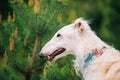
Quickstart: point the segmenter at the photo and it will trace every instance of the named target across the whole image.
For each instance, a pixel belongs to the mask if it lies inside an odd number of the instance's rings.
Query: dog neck
[[[87,34],[84,34],[83,38],[82,36],[82,42],[78,41],[78,43],[76,40],[76,46],[75,44],[74,50],[75,56],[76,58],[74,62],[75,62],[75,66],[76,72],[80,72],[78,71],[84,72],[84,64],[85,64],[84,60],[84,56],[89,53],[92,52],[97,56],[102,54],[104,53],[99,53],[99,51],[97,53],[96,48],[98,50],[102,49],[105,45],[105,47],[110,47],[106,44],[100,39],[96,36],[94,32],[90,31],[92,32],[87,32],[90,34],[85,33]],[[94,52],[95,50],[96,52]]]
[[[84,37],[83,37],[83,42],[82,42],[83,49],[84,51],[83,51],[84,53],[88,53],[91,52],[92,50],[97,49],[99,50],[102,49],[105,46],[105,47],[109,47],[106,43],[103,42],[99,37],[97,37],[97,35],[94,32],[90,30],[88,32],[86,32],[86,34],[84,35]],[[88,34],[89,33],[89,34]]]
[[[107,49],[104,45],[100,50],[96,49],[93,49],[92,52],[86,53],[83,57],[77,56],[75,61],[73,62],[75,62],[74,66],[77,74],[80,76],[80,75],[79,71],[80,72],[84,73],[84,71],[88,66],[89,68],[89,66],[93,60],[94,60],[99,57],[103,54],[105,53],[103,52]],[[80,64],[79,65],[79,63],[80,63]]]

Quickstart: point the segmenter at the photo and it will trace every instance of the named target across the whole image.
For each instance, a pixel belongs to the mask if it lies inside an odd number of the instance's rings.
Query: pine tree
[[[61,28],[60,27],[64,24],[60,24],[62,23],[62,10],[65,6],[65,2],[62,0],[28,0],[28,2],[26,3],[20,0],[10,0],[9,2],[11,7],[13,8],[13,11],[8,13],[7,21],[2,22],[2,15],[0,15],[0,26],[2,27],[0,31],[1,33],[0,37],[1,45],[5,48],[3,52],[3,57],[2,61],[4,62],[1,64],[5,66],[1,66],[0,72],[2,72],[3,70],[4,73],[3,74],[2,73],[0,78],[12,80],[12,79],[19,80],[19,79],[22,80],[36,80],[45,78],[46,79],[52,80],[56,78],[58,79],[62,79],[60,78],[64,76],[65,80],[66,79],[71,75],[65,76],[64,75],[65,75],[62,69],[62,73],[59,66],[57,66],[57,63],[54,64],[47,67],[45,64],[44,66],[44,64],[46,60],[41,60],[38,56],[38,54],[41,48],[45,43],[46,40],[51,37],[50,36],[49,33],[54,33],[55,29]],[[4,70],[6,70],[7,73],[8,71],[8,76],[3,76],[2,78],[2,75],[5,75],[5,72]],[[60,74],[58,77],[55,73]],[[71,68],[72,67],[69,67],[69,71]],[[40,75],[45,75],[43,76],[38,76]],[[53,70],[54,72],[54,73],[52,72]]]

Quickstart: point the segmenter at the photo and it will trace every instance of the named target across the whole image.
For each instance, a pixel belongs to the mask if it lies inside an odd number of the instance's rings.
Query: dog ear
[[[82,31],[83,33],[84,27],[81,22],[79,22],[79,21],[75,23],[75,27],[77,27],[81,33]]]

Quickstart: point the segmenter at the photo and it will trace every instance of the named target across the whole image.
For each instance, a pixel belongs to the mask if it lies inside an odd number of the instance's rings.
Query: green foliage
[[[6,64],[5,63],[2,59],[2,61],[3,61],[1,66],[0,67],[0,80],[24,80],[25,79],[23,75],[22,75],[18,72],[16,71],[8,65]]]
[[[69,55],[70,56],[61,59],[56,62],[51,63],[51,62],[46,63],[44,67],[44,71],[42,72],[45,73],[41,75],[41,80],[76,80],[81,79],[77,76],[76,75],[75,71],[72,65],[69,64],[73,64],[72,63],[71,59],[73,59],[73,56]],[[64,60],[68,59],[67,60],[67,61]]]
[[[1,45],[0,43],[1,49],[2,56],[1,58],[3,61],[2,66],[4,63],[5,67],[1,67],[0,76],[1,80],[20,80],[18,79],[25,80],[35,80],[48,79],[53,80],[55,79],[60,80],[63,78],[69,80],[73,78],[74,77],[70,76],[70,71],[72,67],[68,63],[65,68],[65,66],[60,67],[57,65],[61,62],[57,63],[55,63],[52,65],[47,64],[45,65],[44,64],[46,60],[43,60],[38,57],[38,54],[41,48],[47,41],[47,40],[51,38],[52,34],[62,26],[64,25],[59,23],[61,23],[62,16],[62,10],[65,6],[65,3],[63,2],[59,2],[55,0],[45,0],[40,3],[40,10],[39,14],[36,14],[34,11],[34,6],[31,6],[31,7],[25,3],[23,4],[22,5],[19,1],[14,3],[15,2],[11,1],[9,2],[14,12],[12,12],[12,16],[9,12],[8,15],[8,19],[7,21],[3,21],[1,25],[0,23],[1,28],[0,30],[1,36],[0,37]],[[46,77],[40,76],[43,75],[44,75],[44,68],[46,65],[47,70]],[[79,78],[75,75],[74,76],[75,78]],[[59,14],[61,14],[61,15],[60,17]],[[37,43],[38,45],[34,44]],[[34,48],[37,47],[36,49]]]

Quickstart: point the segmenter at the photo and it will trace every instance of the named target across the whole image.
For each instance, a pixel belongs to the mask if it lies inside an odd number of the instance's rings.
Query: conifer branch
[[[56,14],[62,7],[62,6],[57,5],[56,8],[51,16],[47,21],[45,24],[45,26],[41,29],[41,33],[43,33],[46,29],[50,23],[53,19]]]

